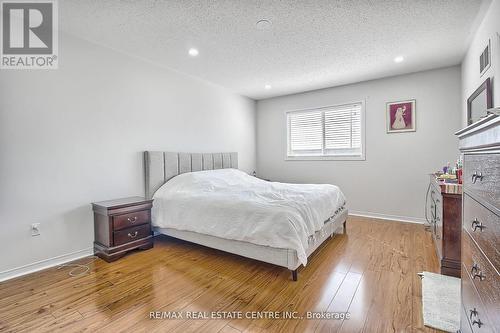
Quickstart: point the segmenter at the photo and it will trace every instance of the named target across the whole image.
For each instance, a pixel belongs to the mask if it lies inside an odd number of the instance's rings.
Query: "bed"
[[[154,199],[152,213],[152,224],[156,232],[194,243],[284,267],[292,271],[292,280],[297,281],[297,267],[307,265],[307,258],[326,240],[345,228],[347,213],[344,196],[338,187],[331,185],[309,184],[288,184],[264,181],[238,170],[238,153],[183,153],[152,151],[144,151],[146,196]]]

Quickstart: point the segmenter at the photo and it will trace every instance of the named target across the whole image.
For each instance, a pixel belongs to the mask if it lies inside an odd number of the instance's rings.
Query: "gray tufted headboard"
[[[228,153],[182,153],[153,151],[144,151],[145,178],[145,192],[146,198],[150,199],[158,188],[172,178],[180,174],[195,171],[209,170],[227,168],[238,168],[238,155],[236,152]]]

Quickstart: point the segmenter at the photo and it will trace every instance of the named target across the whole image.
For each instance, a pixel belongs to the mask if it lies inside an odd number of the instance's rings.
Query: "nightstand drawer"
[[[114,232],[114,246],[118,246],[141,239],[147,237],[151,235],[151,229],[149,224],[143,225]]]
[[[114,231],[116,231],[127,228],[137,226],[142,224],[149,223],[151,219],[150,210],[141,210],[143,211],[138,211],[131,213],[119,215],[113,217],[113,227]]]

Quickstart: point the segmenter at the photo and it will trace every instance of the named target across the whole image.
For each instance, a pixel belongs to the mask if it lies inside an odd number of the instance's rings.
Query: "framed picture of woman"
[[[416,100],[408,100],[404,101],[393,102],[387,103],[386,109],[386,113],[387,133],[411,132],[416,131]]]

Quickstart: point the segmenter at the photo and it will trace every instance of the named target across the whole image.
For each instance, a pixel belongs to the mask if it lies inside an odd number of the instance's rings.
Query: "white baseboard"
[[[364,217],[380,219],[395,221],[406,222],[412,223],[425,224],[426,222],[425,218],[400,216],[384,214],[370,212],[366,212],[356,211],[349,210],[349,215]]]
[[[36,262],[26,265],[4,271],[0,272],[0,282],[35,272],[63,264],[72,261],[85,257],[93,255],[93,248],[89,248],[87,249],[81,250]]]

